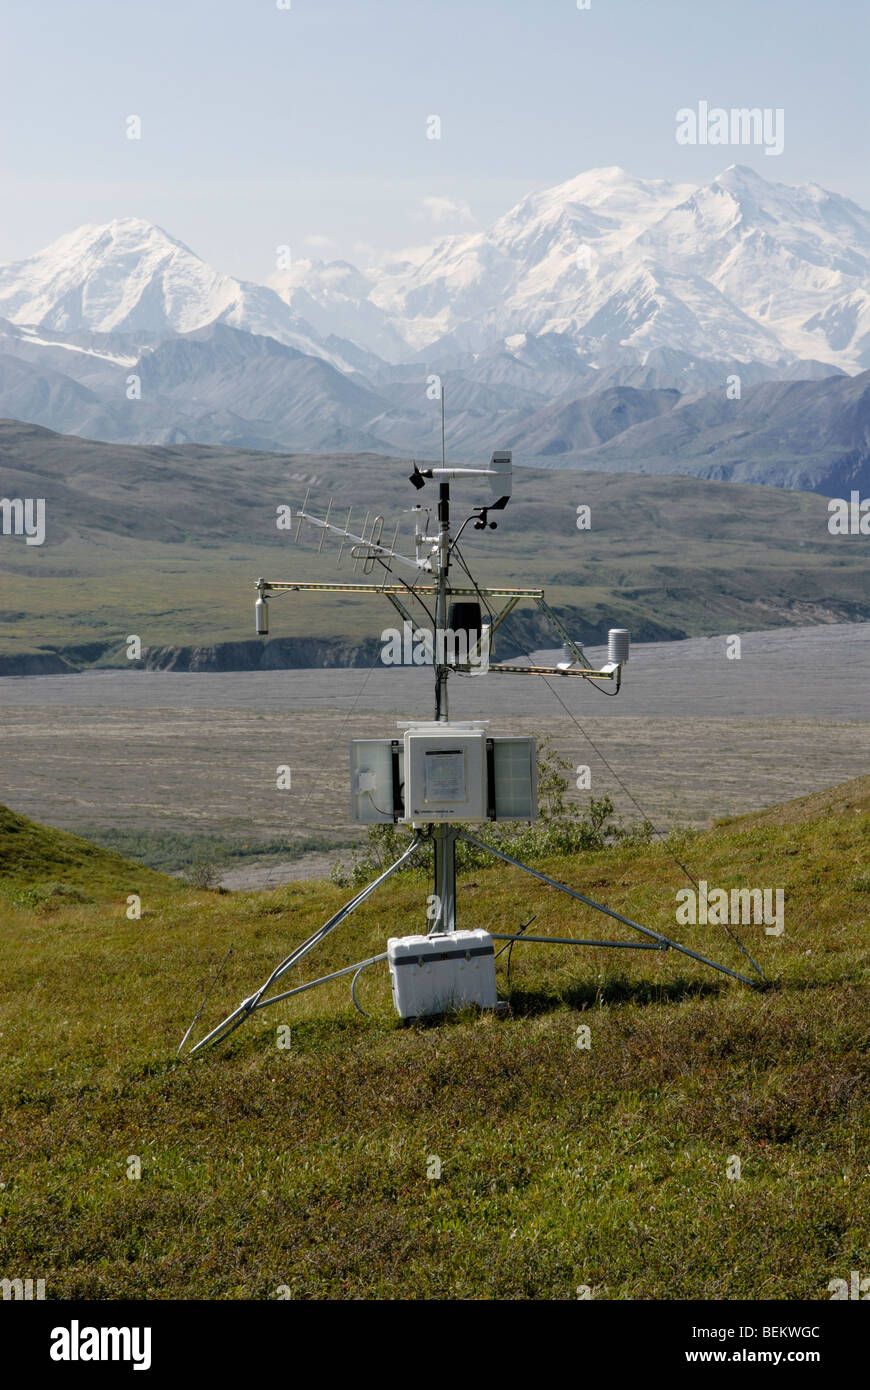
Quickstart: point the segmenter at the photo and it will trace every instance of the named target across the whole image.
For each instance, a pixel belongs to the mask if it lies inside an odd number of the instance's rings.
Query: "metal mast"
[[[448,582],[450,539],[450,496],[449,483],[443,480],[439,486],[438,519],[438,571],[437,584],[435,648],[433,655],[435,667],[435,720],[444,723],[448,718],[448,667],[445,660],[446,652],[444,636],[447,628],[448,610]],[[442,385],[441,394],[441,443],[442,469],[446,467],[445,432],[445,393]]]
[[[450,542],[450,483],[442,480],[439,485],[438,520],[438,561],[435,646],[433,657],[435,672],[435,722],[448,722],[448,688],[449,668],[446,662],[446,632],[448,624],[448,605]],[[435,912],[429,934],[455,931],[456,874],[455,853],[456,832],[450,825],[439,824],[429,827],[433,842],[433,888]],[[441,467],[446,469],[445,416],[445,391],[441,386]]]

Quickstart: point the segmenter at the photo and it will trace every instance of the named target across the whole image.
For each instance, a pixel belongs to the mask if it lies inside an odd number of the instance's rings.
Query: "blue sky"
[[[24,257],[76,225],[132,214],[160,223],[221,269],[246,278],[265,280],[274,268],[276,245],[289,244],[295,254],[365,261],[367,246],[379,254],[491,221],[530,190],[550,186],[594,166],[617,164],[640,176],[700,182],[739,161],[782,183],[816,181],[870,207],[870,162],[867,158],[870,4],[865,0],[720,0],[593,0],[586,11],[570,0],[295,0],[284,10],[273,0],[77,0],[4,0],[0,57],[0,262]],[[785,150],[773,158],[758,148],[678,146],[675,111],[702,100],[721,105],[784,108]],[[443,123],[440,142],[426,139],[426,118],[436,113]],[[142,118],[142,139],[127,140],[125,122],[130,113]]]

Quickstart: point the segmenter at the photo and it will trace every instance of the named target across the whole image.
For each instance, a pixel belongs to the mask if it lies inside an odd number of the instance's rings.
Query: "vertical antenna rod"
[[[443,480],[439,485],[438,520],[438,567],[435,645],[433,660],[435,667],[435,718],[439,723],[448,721],[448,668],[445,660],[447,619],[450,515],[449,511],[450,493],[449,482]],[[434,896],[439,909],[429,932],[448,933],[455,930],[456,871],[455,856],[455,832],[452,826],[440,824],[431,827],[433,843]],[[441,450],[442,468],[446,468],[445,425],[445,391],[441,385]]]
[[[440,395],[441,409],[441,458],[442,468],[446,467],[445,432],[445,392],[442,384]]]
[[[450,494],[449,483],[441,482],[439,486],[438,518],[439,524],[438,553],[438,588],[436,606],[436,623],[434,660],[435,664],[435,720],[441,722],[448,720],[448,669],[444,659],[446,655],[446,644],[444,636],[447,625],[447,602],[449,555],[449,531],[450,523],[449,508]],[[442,467],[446,467],[445,434],[445,392],[442,384],[441,398]]]

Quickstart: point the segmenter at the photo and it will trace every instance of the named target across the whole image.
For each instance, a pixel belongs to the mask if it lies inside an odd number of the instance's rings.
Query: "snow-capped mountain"
[[[341,353],[327,349],[308,324],[269,287],[243,282],[210,267],[188,247],[157,226],[139,218],[121,218],[103,226],[87,225],[63,236],[30,259],[0,267],[0,315],[15,324],[70,333],[85,331],[139,336],[187,333],[217,322],[272,338],[309,355],[323,357],[342,370],[354,369]]]
[[[626,247],[691,189],[663,181],[635,180],[618,168],[593,170],[555,188],[527,196],[483,233],[447,238],[423,258],[383,272],[372,292],[372,301],[398,319],[409,342],[418,349],[448,338],[459,347],[478,351],[516,333],[578,333],[604,301],[599,288],[604,267],[622,265]]]
[[[768,182],[749,168],[733,166],[671,210],[638,238],[637,252],[648,254],[660,266],[701,278],[754,323],[773,334],[790,357],[828,360],[850,371],[870,364],[870,215],[855,204],[814,184],[797,187]]]
[[[558,337],[586,367],[637,367],[650,352],[675,351],[703,361],[758,363],[775,370],[810,357],[853,372],[870,365],[870,215],[849,200],[813,184],[795,188],[771,182],[746,167],[733,166],[702,187],[636,178],[617,168],[594,169],[551,189],[530,194],[482,232],[446,237],[435,245],[405,252],[391,263],[360,269],[347,262],[298,261],[266,287],[239,280],[208,265],[178,239],[138,217],[77,229],[28,260],[0,268],[0,317],[41,330],[159,335],[192,332],[216,322],[271,338],[347,371],[379,372],[378,363],[470,360],[521,338]],[[349,343],[378,360],[367,362]]]
[[[440,420],[426,381],[433,371],[442,376],[448,400],[448,447],[468,456],[514,443],[518,462],[560,459],[574,467],[593,447],[604,466],[627,466],[622,452],[673,439],[661,456],[668,465],[690,446],[680,432],[713,414],[719,427],[738,430],[743,414],[733,398],[725,422],[717,414],[728,375],[738,371],[745,392],[771,381],[817,381],[870,368],[870,213],[815,184],[794,188],[772,183],[746,167],[733,166],[702,187],[635,178],[618,168],[597,169],[523,199],[488,228],[401,252],[390,262],[358,268],[347,262],[298,261],[266,286],[242,281],[208,265],[181,241],[139,217],[79,228],[28,259],[0,268],[0,413],[91,437],[147,443],[196,441],[262,448],[436,454]],[[841,420],[849,392],[834,386],[808,395],[815,406],[828,401],[832,456],[862,470],[870,458],[863,416]],[[753,425],[770,479],[799,475],[773,469],[767,436]],[[808,474],[820,488],[833,465],[824,459]],[[685,404],[711,393],[703,412],[685,413]],[[759,411],[775,397],[761,392]]]
[[[393,265],[352,276],[346,264],[340,273],[341,301],[333,329],[372,348],[371,310],[379,310],[378,333],[391,322],[411,351],[434,357],[483,352],[515,334],[562,334],[593,364],[619,350],[639,361],[652,349],[676,349],[705,359],[755,361],[772,367],[809,357],[854,371],[870,364],[870,215],[850,201],[813,184],[796,188],[770,182],[746,167],[734,166],[701,188],[634,178],[618,168],[595,169],[548,191],[529,195],[484,232],[450,237]],[[329,327],[336,268],[320,263],[276,285],[292,307],[318,305],[320,332]]]

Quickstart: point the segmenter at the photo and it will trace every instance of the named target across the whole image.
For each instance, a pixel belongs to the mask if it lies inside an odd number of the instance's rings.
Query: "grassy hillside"
[[[318,556],[318,537],[298,546],[275,525],[278,504],[300,507],[311,482],[311,505],[321,516],[333,496],[335,515],[360,522],[380,511],[387,519],[386,536],[401,518],[399,549],[412,551],[410,505],[435,499],[409,487],[407,461],[364,455],[284,455],[199,446],[167,448],[112,445],[61,436],[34,426],[0,420],[0,495],[46,498],[46,541],[30,547],[20,538],[0,537],[0,656],[102,643],[104,661],[126,665],[125,638],[135,632],[146,647],[202,645],[253,638],[253,584],[261,573],[268,578],[354,579],[352,563],[336,568],[338,544],[330,541]],[[478,579],[527,586],[545,585],[552,604],[572,610],[576,634],[590,641],[616,620],[630,627],[636,639],[699,635],[869,616],[867,538],[827,534],[827,501],[820,495],[678,477],[516,469],[513,500],[493,532],[464,531],[462,545]],[[377,635],[395,616],[385,601],[312,595],[276,600],[271,624],[274,637],[325,637],[347,641]],[[579,505],[591,507],[591,530],[577,531]],[[462,517],[464,490],[457,484],[453,512]],[[99,658],[101,648],[80,654],[87,664]]]
[[[89,895],[87,900],[102,901],[118,892],[119,884],[130,881],[131,874],[140,883],[150,888],[168,889],[171,885],[164,877],[126,859],[112,849],[103,848],[75,835],[39,824],[0,805],[0,885],[7,895],[19,893],[33,895],[43,889],[48,896],[52,887],[59,896],[66,894]]]
[[[777,940],[750,926],[741,934],[774,983],[762,992],[731,983],[678,955],[515,946],[510,984],[500,957],[500,992],[512,1005],[507,1018],[466,1015],[403,1030],[391,1010],[384,966],[362,978],[359,995],[372,1020],[354,1013],[343,983],[302,996],[250,1022],[224,1047],[193,1060],[176,1058],[178,1043],[227,947],[235,947],[199,1027],[239,1002],[286,951],[338,906],[343,894],[328,884],[294,884],[271,893],[227,895],[186,888],[4,812],[0,845],[0,1274],[46,1278],[48,1297],[274,1298],[282,1287],[294,1297],[573,1298],[582,1284],[600,1298],[828,1298],[827,1281],[869,1268],[866,937],[869,912],[870,777],[813,798],[654,846],[624,846],[547,865],[552,874],[738,968],[741,958],[722,928],[674,926],[674,893],[685,884],[673,854],[712,884],[784,887],[785,935]],[[462,923],[509,930],[537,911],[536,932],[612,935],[603,919],[501,867],[464,877],[458,897]],[[386,936],[420,929],[428,880],[412,875],[359,911],[312,963],[317,972],[382,948]],[[90,900],[22,902],[20,889],[58,876]],[[124,916],[130,891],[142,894],[141,921]],[[590,1049],[576,1047],[580,1023],[590,1026]],[[290,1025],[290,1048],[276,1046],[279,1024]],[[141,1159],[141,1179],[128,1179],[131,1155]]]

